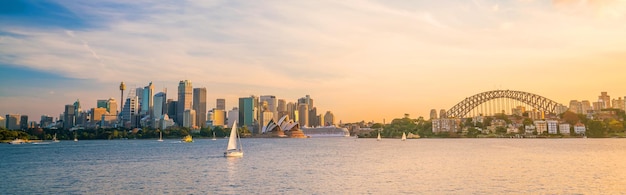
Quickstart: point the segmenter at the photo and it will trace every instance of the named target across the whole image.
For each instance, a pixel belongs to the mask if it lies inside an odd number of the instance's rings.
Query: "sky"
[[[420,116],[428,118],[430,109],[449,109],[467,97],[486,91],[501,89],[524,91],[540,95],[566,105],[572,100],[596,101],[601,91],[606,91],[613,98],[626,96],[626,0],[477,0],[405,1],[401,0],[289,1],[185,0],[178,1],[128,0],[82,1],[9,0],[0,2],[0,114],[26,114],[34,120],[45,114],[58,117],[66,105],[80,99],[83,110],[96,106],[96,99],[120,98],[119,83],[124,81],[129,89],[146,86],[152,81],[157,93],[167,88],[169,98],[176,98],[178,81],[190,79],[193,87],[207,87],[208,110],[215,107],[215,98],[225,98],[227,109],[237,106],[239,97],[270,95],[293,102],[309,94],[320,114],[331,110],[338,121],[346,122],[391,120],[409,114],[413,118]]]

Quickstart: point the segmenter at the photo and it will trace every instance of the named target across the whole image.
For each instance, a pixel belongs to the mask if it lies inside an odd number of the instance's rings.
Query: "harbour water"
[[[403,141],[396,139],[384,139],[380,142],[373,139],[335,138],[286,139],[250,139],[242,139],[245,154],[243,158],[229,159],[222,157],[227,140],[196,139],[194,143],[178,143],[178,139],[161,142],[154,140],[99,140],[63,141],[59,143],[45,144],[0,145],[1,194],[615,194],[626,193],[626,139],[419,139]]]

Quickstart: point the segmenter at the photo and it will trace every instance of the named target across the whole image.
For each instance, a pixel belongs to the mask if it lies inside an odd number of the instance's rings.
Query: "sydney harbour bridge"
[[[564,111],[563,109],[563,105],[552,100],[536,94],[521,91],[509,90],[495,90],[479,93],[466,98],[445,112],[448,118],[467,118],[482,115],[493,115],[499,113],[512,114],[512,110],[520,106],[525,108],[528,111],[542,112],[546,114],[559,114]]]

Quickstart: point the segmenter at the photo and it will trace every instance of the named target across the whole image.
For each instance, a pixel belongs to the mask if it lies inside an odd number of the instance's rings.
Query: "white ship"
[[[301,128],[301,129],[306,136],[311,137],[350,137],[350,133],[347,128],[342,128],[334,126],[325,126],[323,127],[307,127]]]

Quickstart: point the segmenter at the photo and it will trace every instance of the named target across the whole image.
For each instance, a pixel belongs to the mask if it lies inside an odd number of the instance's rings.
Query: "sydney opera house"
[[[262,127],[262,133],[264,137],[279,137],[300,138],[307,138],[307,137],[300,128],[300,125],[292,120],[286,121],[287,115],[285,115],[276,123],[272,118],[267,124]]]

